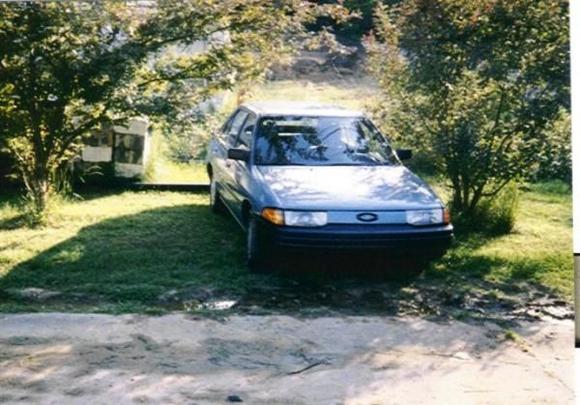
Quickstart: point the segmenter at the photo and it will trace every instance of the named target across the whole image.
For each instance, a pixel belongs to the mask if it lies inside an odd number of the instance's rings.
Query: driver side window
[[[241,146],[249,150],[252,144],[252,136],[256,123],[257,119],[254,115],[250,114],[243,127],[240,133],[235,146],[237,148]]]
[[[249,113],[243,110],[239,110],[236,114],[232,119],[230,124],[225,129],[225,134],[228,145],[234,145],[239,133],[242,126],[245,120]]]

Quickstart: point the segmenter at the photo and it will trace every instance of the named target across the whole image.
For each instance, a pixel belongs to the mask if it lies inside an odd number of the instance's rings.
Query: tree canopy
[[[570,110],[568,2],[560,0],[405,0],[394,6],[379,6],[376,11],[376,32],[368,41],[370,60],[369,67],[379,81],[384,93],[383,117],[390,132],[395,133],[407,142],[424,149],[446,174],[453,190],[453,206],[457,211],[472,212],[483,198],[495,196],[506,184],[531,170],[546,152],[549,134],[546,130],[556,118]]]
[[[0,141],[16,159],[17,167],[38,212],[44,211],[56,168],[75,154],[82,138],[103,121],[119,122],[132,115],[141,114],[170,116],[181,109],[189,108],[209,94],[260,75],[281,53],[290,51],[309,38],[304,26],[322,15],[330,15],[339,20],[347,17],[347,12],[338,5],[321,5],[299,0],[264,1],[260,0],[161,0],[152,2],[80,1],[0,3]],[[187,47],[203,40],[207,45],[202,53],[187,52]]]

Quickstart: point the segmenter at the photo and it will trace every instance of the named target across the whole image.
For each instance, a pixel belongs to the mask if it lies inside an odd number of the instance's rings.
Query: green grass
[[[139,192],[126,192],[118,195],[97,196],[81,201],[64,203],[52,215],[51,226],[39,229],[20,227],[12,229],[17,217],[13,201],[5,201],[0,207],[0,224],[6,225],[0,232],[0,289],[36,287],[68,293],[81,293],[99,295],[104,303],[101,308],[121,311],[147,307],[160,293],[187,283],[223,287],[242,288],[251,279],[243,265],[243,236],[232,221],[209,214],[206,194]],[[14,308],[14,302],[0,303],[0,308]]]
[[[53,212],[50,225],[43,228],[28,228],[22,224],[17,198],[12,195],[0,195],[0,311],[41,311],[48,310],[158,313],[157,297],[162,293],[185,286],[198,286],[244,294],[257,285],[266,286],[277,283],[281,276],[277,274],[251,275],[244,265],[244,236],[231,218],[211,215],[207,205],[208,195],[165,192],[125,192],[118,194],[88,195],[84,200],[63,202]],[[477,282],[486,282],[488,297],[509,295],[511,286],[524,284],[544,288],[571,302],[573,282],[573,258],[571,252],[571,192],[555,183],[532,186],[522,194],[515,231],[508,235],[493,238],[475,233],[467,237],[459,234],[457,244],[445,257],[433,264],[421,282],[462,291],[479,288]],[[30,303],[14,298],[6,290],[34,287],[63,292],[85,294],[99,299],[60,304]],[[332,285],[334,276],[330,272],[320,282]]]
[[[154,164],[155,166],[152,170],[152,174],[143,179],[148,182],[159,183],[208,183],[209,181],[205,165],[201,163],[194,162],[190,163],[182,163],[176,162],[166,159],[161,158],[155,160]]]
[[[531,281],[547,287],[570,299],[573,292],[572,218],[572,203],[570,187],[562,183],[557,181],[549,183],[531,184],[521,197],[514,231],[506,235],[493,238],[475,232],[468,237],[459,236],[459,245],[445,257],[433,266],[436,274],[459,274],[464,273],[477,276],[487,281],[505,284],[520,281]]]

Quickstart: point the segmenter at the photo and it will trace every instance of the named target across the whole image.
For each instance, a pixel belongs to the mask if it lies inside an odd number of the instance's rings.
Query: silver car
[[[210,142],[207,159],[207,169],[211,181],[210,204],[214,212],[230,212],[247,234],[247,258],[250,269],[259,270],[275,250],[281,249],[364,249],[380,251],[389,257],[401,259],[420,264],[443,255],[452,241],[453,230],[447,209],[429,186],[400,162],[411,157],[411,150],[393,150],[388,140],[362,113],[337,107],[310,103],[261,102],[244,104],[237,109]]]

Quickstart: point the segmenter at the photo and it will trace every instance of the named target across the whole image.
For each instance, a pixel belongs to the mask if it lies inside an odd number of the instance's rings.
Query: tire
[[[225,206],[217,189],[217,185],[212,176],[210,179],[210,201],[209,203],[212,213],[217,214],[225,214],[226,210]]]
[[[248,269],[253,273],[265,273],[269,258],[267,246],[262,236],[258,225],[256,219],[252,217],[249,219],[246,234],[246,254]]]

